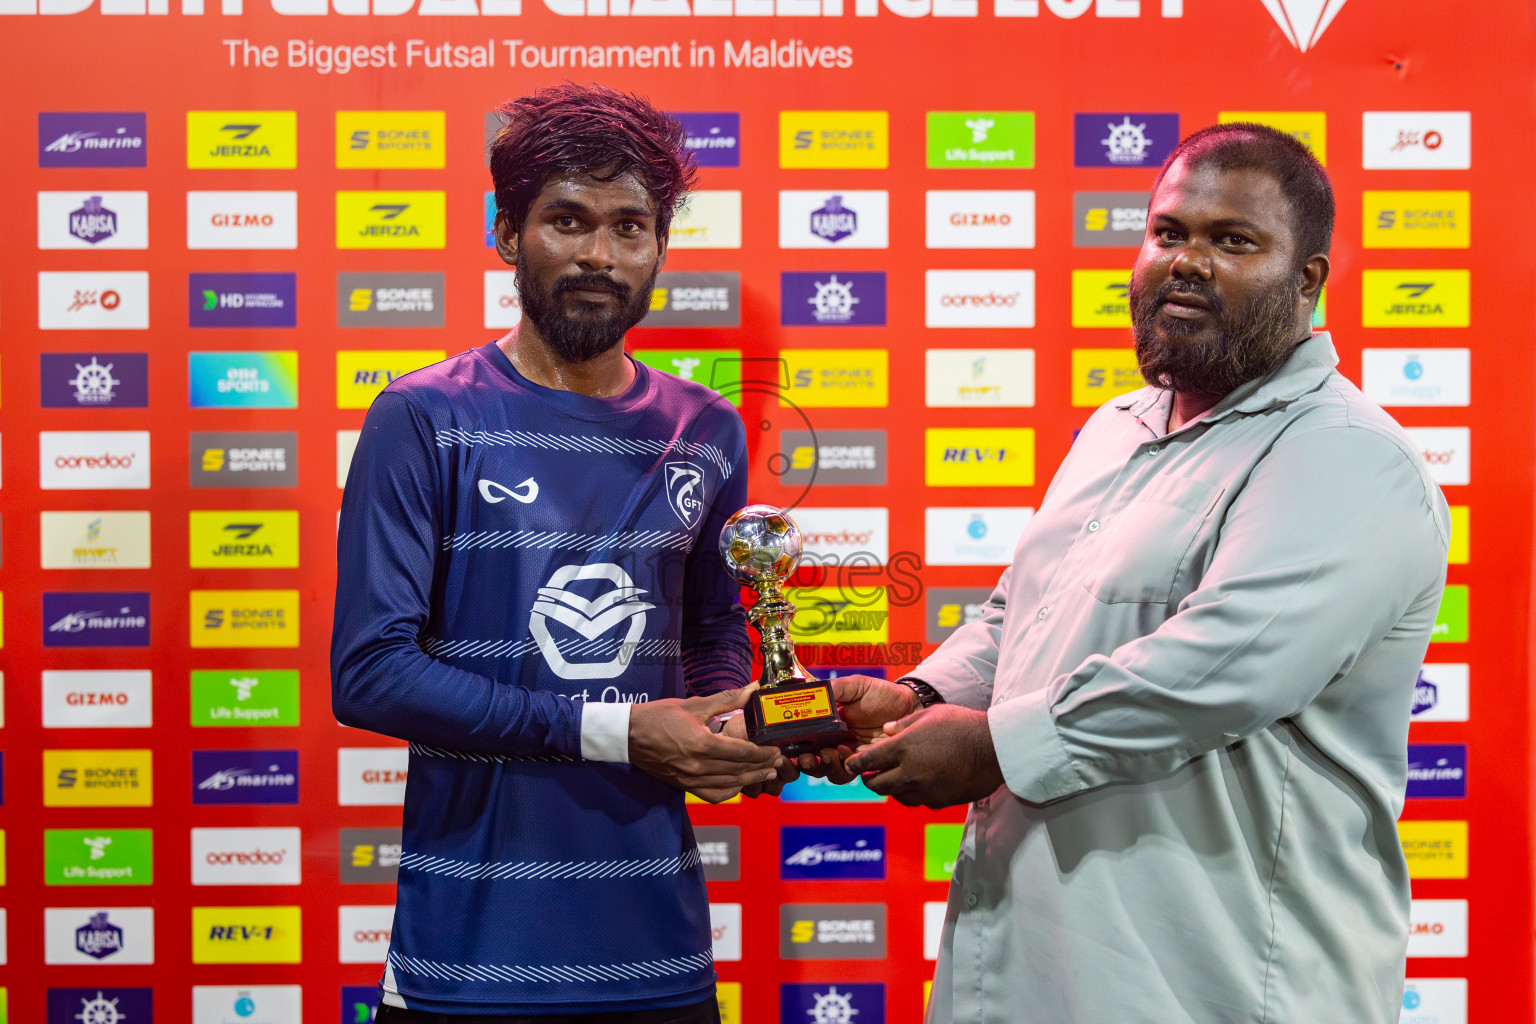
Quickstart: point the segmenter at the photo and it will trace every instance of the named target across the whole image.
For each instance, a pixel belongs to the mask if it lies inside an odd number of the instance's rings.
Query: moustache
[[[1215,293],[1204,286],[1192,281],[1169,281],[1159,288],[1153,299],[1153,305],[1159,307],[1169,300],[1178,301],[1180,297],[1194,296],[1203,300],[1214,314],[1219,314],[1223,311],[1224,303]]]
[[[572,275],[558,279],[553,286],[554,295],[558,298],[572,291],[604,291],[614,294],[623,305],[630,300],[631,291],[626,285],[604,275],[592,273],[584,273]]]

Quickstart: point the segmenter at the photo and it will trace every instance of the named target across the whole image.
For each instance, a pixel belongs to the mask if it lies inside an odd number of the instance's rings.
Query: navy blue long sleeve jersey
[[[751,657],[736,585],[724,573],[716,546],[723,520],[746,502],[745,436],[741,420],[730,404],[709,389],[635,364],[635,382],[622,396],[602,400],[532,384],[493,343],[397,379],[368,411],[342,499],[332,660],[334,711],[340,722],[408,740],[410,748],[396,914],[382,986],[390,1004],[445,1014],[579,1013],[678,1007],[709,997],[714,983],[706,890],[682,794],[627,763],[627,704],[742,686]]]

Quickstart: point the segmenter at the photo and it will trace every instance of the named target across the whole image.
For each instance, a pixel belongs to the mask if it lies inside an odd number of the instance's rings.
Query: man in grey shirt
[[[1445,503],[1404,431],[1338,373],[1331,338],[1309,326],[1326,275],[1335,201],[1325,171],[1298,141],[1261,125],[1223,125],[1193,134],[1171,155],[1156,184],[1130,290],[1136,351],[1148,388],[1110,401],[1092,416],[1060,468],[979,620],[963,626],[901,684],[853,676],[834,683],[846,717],[868,744],[846,762],[874,791],[928,807],[973,802],[950,894],[928,1023],[1027,1024],[1290,1024],[1396,1022],[1403,988],[1410,888],[1395,823],[1404,801],[1410,699],[1444,588],[1449,519]]]

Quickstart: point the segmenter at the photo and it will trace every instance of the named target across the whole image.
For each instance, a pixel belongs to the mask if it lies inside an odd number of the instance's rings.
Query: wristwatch
[[[920,708],[926,708],[938,704],[945,703],[944,698],[932,687],[923,681],[911,678],[903,678],[896,681],[912,690],[918,702]]]

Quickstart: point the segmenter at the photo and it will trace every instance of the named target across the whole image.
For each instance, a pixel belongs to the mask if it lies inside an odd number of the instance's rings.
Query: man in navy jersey
[[[491,154],[498,253],[515,267],[524,320],[505,337],[394,381],[369,408],[342,500],[332,664],[334,713],[341,722],[410,741],[396,913],[383,977],[379,1024],[504,1024],[523,1020],[687,1024],[717,1021],[707,895],[682,791],[715,801],[775,782],[778,751],[710,730],[710,722],[744,704],[751,656],[736,587],[722,570],[716,544],[723,521],[746,502],[745,430],[734,407],[708,388],[648,369],[624,353],[624,334],[645,316],[673,214],[695,177],[678,124],[640,99],[601,88],[562,85],[504,105]]]

